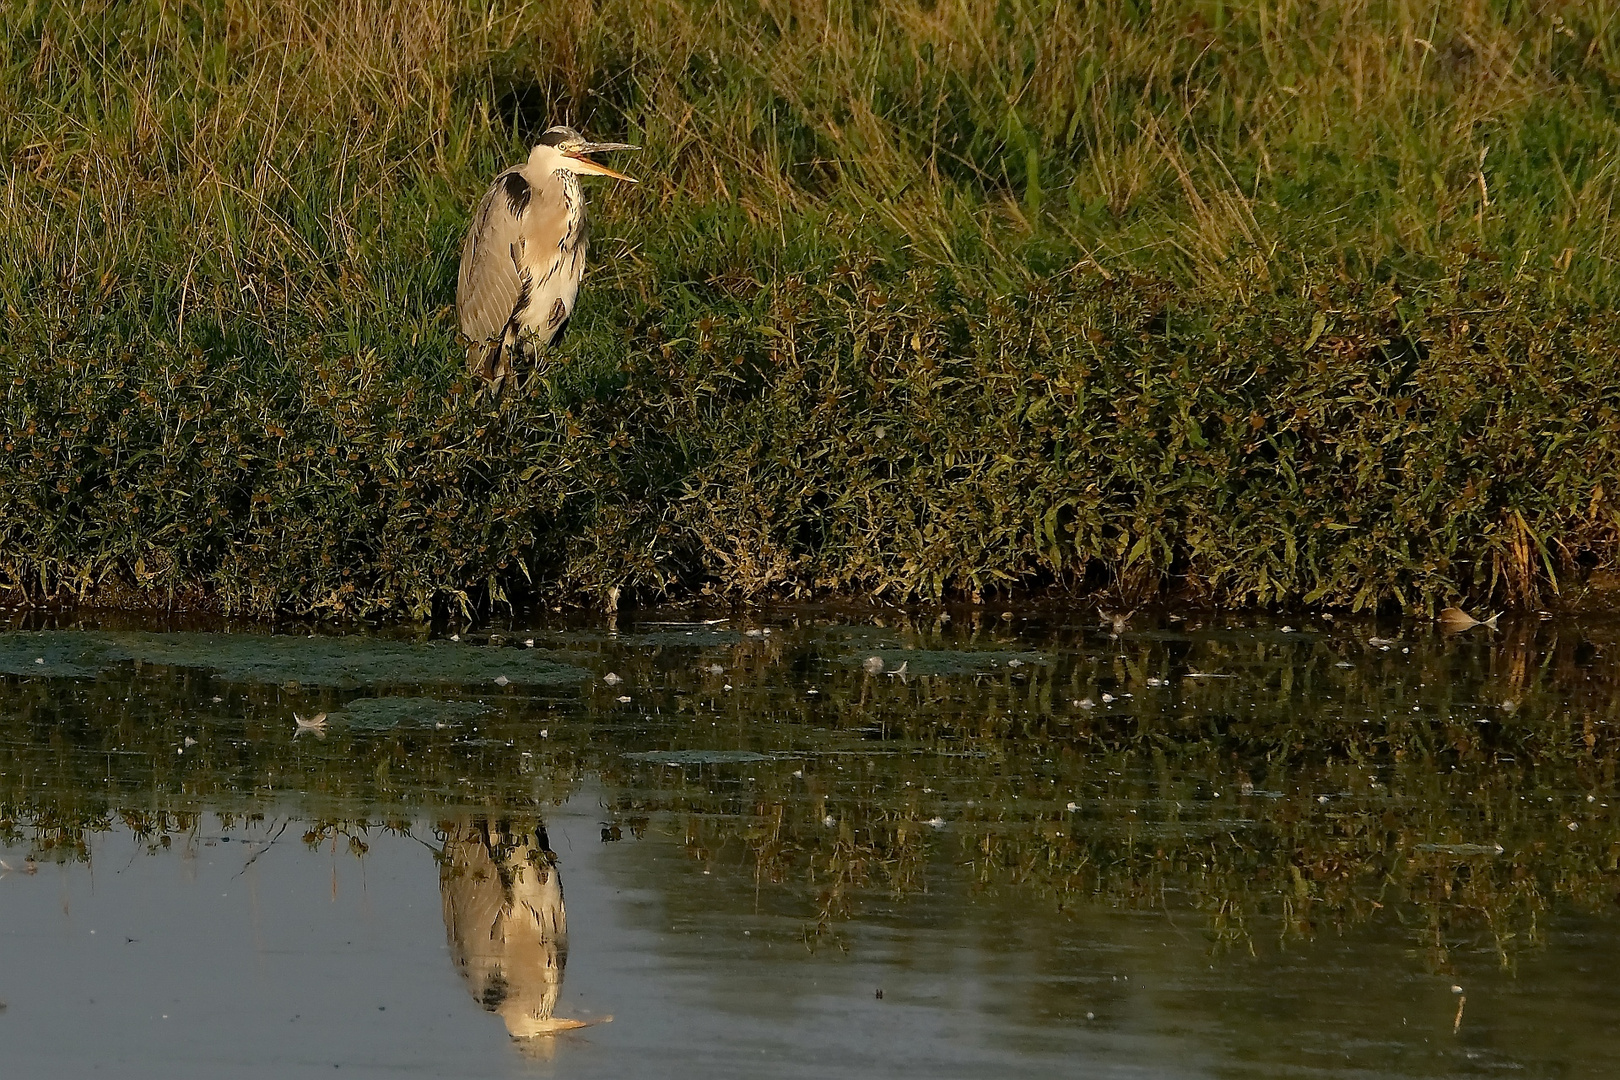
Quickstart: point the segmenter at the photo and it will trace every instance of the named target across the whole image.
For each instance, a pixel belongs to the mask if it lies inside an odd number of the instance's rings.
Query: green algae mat
[[[418,644],[363,637],[280,636],[243,634],[46,631],[0,633],[0,671],[15,675],[92,678],[121,665],[157,665],[206,671],[226,682],[254,684],[290,684],[348,689],[377,685],[440,684],[455,686],[507,685],[562,686],[589,678],[590,673],[530,649],[482,647],[442,641]]]

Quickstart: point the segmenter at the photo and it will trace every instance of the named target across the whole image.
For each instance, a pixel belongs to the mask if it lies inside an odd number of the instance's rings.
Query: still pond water
[[[1140,616],[1117,633],[1089,613],[898,618],[787,610],[715,622],[646,615],[616,625],[516,625],[493,633],[327,632],[138,624],[97,617],[14,623],[0,641],[0,1074],[21,1077],[893,1077],[1620,1076],[1620,838],[1613,624],[1535,621],[1448,637],[1422,624]]]

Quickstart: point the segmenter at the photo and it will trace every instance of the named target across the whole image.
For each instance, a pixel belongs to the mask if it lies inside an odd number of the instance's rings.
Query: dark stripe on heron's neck
[[[559,252],[566,253],[571,251],[580,237],[585,220],[585,207],[582,187],[577,176],[569,169],[557,169],[554,175],[560,180],[562,193],[565,205],[565,230],[558,243]]]

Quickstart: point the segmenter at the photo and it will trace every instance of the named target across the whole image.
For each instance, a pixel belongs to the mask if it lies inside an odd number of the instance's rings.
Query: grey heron
[[[574,311],[588,250],[588,225],[580,175],[598,175],[635,183],[634,179],[590,159],[591,153],[638,148],[624,143],[591,143],[572,127],[555,126],[545,132],[524,163],[501,172],[477,207],[462,252],[458,283],[457,306],[461,330],[471,342],[468,359],[497,392],[513,373],[514,354],[528,341],[548,348],[560,340]]]

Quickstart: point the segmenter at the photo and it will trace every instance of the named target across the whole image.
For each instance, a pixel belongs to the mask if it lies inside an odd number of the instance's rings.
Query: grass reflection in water
[[[87,859],[94,833],[120,820],[158,845],[204,810],[229,815],[296,811],[358,836],[364,824],[440,819],[450,939],[484,900],[451,899],[468,879],[521,891],[548,865],[538,815],[593,776],[607,793],[606,826],[615,834],[670,833],[702,868],[753,883],[732,900],[798,914],[808,943],[844,942],[844,922],[862,911],[962,881],[978,902],[1035,905],[1070,914],[1100,905],[1196,912],[1214,949],[1255,953],[1371,921],[1403,928],[1428,971],[1451,971],[1458,955],[1487,952],[1502,966],[1544,942],[1553,907],[1607,913],[1618,894],[1612,626],[1533,623],[1449,638],[1424,628],[1317,623],[1297,630],[1262,623],[1141,620],[1120,636],[1089,625],[969,617],[858,624],[813,614],[781,617],[769,635],[733,627],[520,630],[430,646],[450,661],[412,668],[395,639],[341,638],[357,675],[311,679],[306,649],[331,668],[332,640],[287,637],[232,640],[230,662],[212,665],[197,640],[152,633],[119,651],[57,631],[50,642],[81,667],[58,679],[14,663],[0,679],[0,840],[30,845],[36,859]],[[498,964],[465,949],[458,955],[475,998],[486,1000]],[[549,1023],[555,994],[507,983],[529,1017]],[[294,740],[293,710],[330,713],[325,738]],[[559,892],[553,949],[559,979],[565,950]],[[0,650],[24,654],[44,640],[12,635]],[[582,673],[579,678],[521,678],[537,671]]]

